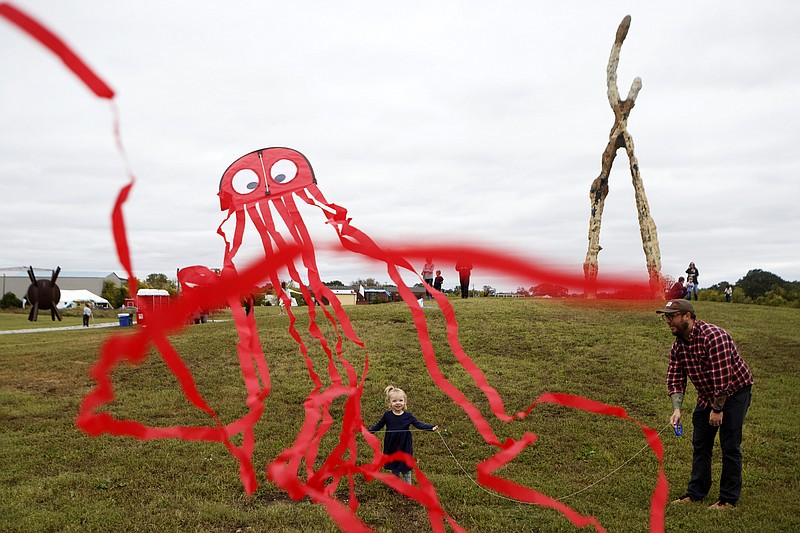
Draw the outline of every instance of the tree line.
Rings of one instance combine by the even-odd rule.
[[[800,281],[787,281],[775,274],[761,269],[752,269],[734,284],[725,281],[700,290],[697,295],[699,300],[725,302],[725,289],[732,287],[732,302],[737,303],[800,308]],[[550,283],[544,283],[527,288],[518,287],[515,293],[521,296],[545,296],[556,297],[581,296],[569,293],[566,287]],[[178,282],[162,273],[151,273],[143,280],[136,278],[139,288],[164,289],[172,295],[178,292]],[[122,307],[126,298],[130,298],[127,282],[117,287],[113,282],[105,281],[101,295],[115,308]],[[6,293],[0,300],[0,308],[21,307],[22,303],[13,293]],[[354,280],[350,285],[355,287],[362,286],[366,288],[383,285],[372,278]],[[269,285],[257,289],[256,305],[262,304],[264,295],[275,293],[273,286]],[[483,286],[483,296],[489,296],[495,293],[495,289],[489,286]],[[335,280],[325,284],[329,286],[345,286],[341,281]],[[625,297],[625,294],[612,294],[607,297]]]
[[[725,291],[728,287],[732,288],[732,302],[737,303],[800,308],[800,281],[786,281],[775,274],[761,269],[752,269],[734,284],[725,281],[698,291],[698,300],[726,302]],[[551,283],[543,283],[529,288],[518,287],[515,293],[520,296],[537,297],[581,297],[581,294],[571,294],[566,287]],[[614,298],[625,298],[630,296],[623,292],[599,295],[599,297]]]
[[[786,281],[773,273],[759,269],[753,269],[733,285],[725,281],[705,289],[701,289],[698,294],[698,300],[715,301],[725,301],[724,293],[728,286],[732,287],[732,302],[739,303],[800,308],[800,281]]]

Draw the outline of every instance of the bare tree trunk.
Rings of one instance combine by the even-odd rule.
[[[663,279],[661,273],[661,262],[656,227],[651,215],[634,150],[633,138],[627,130],[627,120],[642,86],[641,79],[636,77],[631,86],[627,99],[621,101],[617,85],[617,70],[620,51],[630,25],[630,16],[626,16],[619,25],[609,59],[607,70],[607,96],[615,118],[601,162],[601,173],[592,183],[589,196],[591,206],[588,237],[589,243],[585,261],[583,266],[585,277],[585,298],[597,298],[596,281],[598,273],[598,254],[602,249],[599,242],[604,202],[608,192],[608,180],[617,150],[624,147],[628,156],[636,200],[638,217],[643,248],[645,254],[651,292],[653,296],[663,296]]]

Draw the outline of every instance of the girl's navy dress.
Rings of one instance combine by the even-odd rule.
[[[394,414],[391,410],[387,410],[377,423],[369,428],[369,432],[376,432],[386,426],[386,434],[384,440],[383,453],[388,455],[398,451],[401,451],[413,456],[413,448],[412,435],[409,427],[412,425],[418,429],[432,431],[434,425],[424,423],[417,420],[412,413],[406,411],[399,415]],[[385,468],[395,473],[402,473],[409,472],[413,469],[401,461],[395,461],[386,464]]]

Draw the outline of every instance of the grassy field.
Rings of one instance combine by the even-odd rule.
[[[323,509],[307,500],[296,502],[264,478],[264,466],[296,438],[303,416],[302,401],[312,387],[296,345],[286,332],[288,319],[269,307],[256,307],[256,315],[273,382],[264,417],[256,427],[255,461],[261,486],[252,497],[244,495],[235,461],[220,444],[164,440],[147,442],[111,436],[88,437],[73,426],[80,401],[93,384],[87,374],[104,339],[130,328],[110,328],[0,335],[0,531],[282,531],[315,532],[339,531]],[[496,299],[453,300],[463,347],[502,396],[508,413],[523,409],[543,392],[566,392],[623,407],[630,416],[655,429],[665,429],[671,409],[663,383],[672,336],[650,302]],[[699,317],[724,327],[732,334],[757,379],[744,431],[744,485],[739,508],[724,513],[707,511],[718,485],[704,504],[666,508],[666,531],[799,531],[800,490],[800,405],[795,396],[800,387],[800,310],[706,302],[697,303]],[[581,513],[595,516],[608,531],[647,531],[649,502],[658,466],[636,426],[618,419],[591,415],[557,406],[539,406],[527,419],[507,424],[494,420],[482,395],[447,349],[443,316],[436,308],[425,310],[442,372],[479,406],[501,440],[534,431],[540,439],[498,474],[556,498],[583,491],[563,501]],[[377,421],[383,410],[382,389],[391,382],[409,392],[410,409],[420,420],[441,425],[441,433],[415,433],[415,458],[436,487],[445,510],[469,531],[577,531],[556,511],[510,501],[480,489],[460,467],[474,475],[475,464],[497,453],[478,436],[464,412],[435,387],[425,368],[410,313],[403,303],[347,308],[355,329],[365,342],[371,362],[362,407],[366,424]],[[171,339],[194,373],[204,395],[226,420],[242,415],[245,393],[236,358],[236,333],[230,320],[190,326]],[[118,397],[108,410],[115,415],[158,425],[208,423],[186,400],[158,357],[150,357],[142,366],[118,368],[113,375]],[[431,530],[423,507],[381,484],[357,478],[358,516],[375,531],[398,532]],[[691,420],[687,417],[684,437],[663,431],[664,467],[673,497],[681,493],[689,476]],[[0,313],[0,330],[28,328],[25,316]],[[360,369],[364,352],[348,345],[344,355]],[[311,352],[319,371],[324,374],[324,357],[320,350]],[[364,463],[372,453],[359,436]],[[309,319],[299,310],[298,329]],[[718,481],[720,464],[716,454],[714,476]],[[37,324],[52,325],[48,316]],[[692,388],[686,403],[693,404]]]

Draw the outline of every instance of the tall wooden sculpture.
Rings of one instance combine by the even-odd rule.
[[[592,183],[590,190],[591,210],[588,237],[589,243],[585,261],[583,265],[586,283],[585,297],[596,298],[596,280],[598,272],[598,254],[602,248],[599,243],[602,214],[605,200],[608,193],[608,179],[618,149],[625,148],[628,156],[635,194],[640,230],[649,278],[650,291],[653,296],[663,296],[664,283],[661,273],[661,261],[656,226],[651,216],[640,173],[638,162],[634,152],[634,142],[627,128],[627,120],[642,86],[641,79],[637,76],[632,84],[626,100],[620,100],[617,84],[617,69],[621,47],[629,29],[631,18],[627,15],[619,25],[609,59],[607,70],[607,93],[609,102],[615,117],[614,124],[611,130],[608,143],[602,155],[601,173]]]

